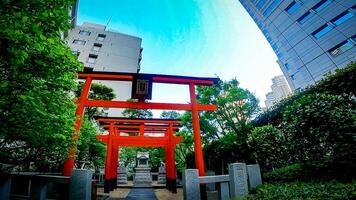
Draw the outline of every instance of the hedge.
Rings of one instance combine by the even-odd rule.
[[[240,198],[235,199],[238,200],[287,200],[291,199],[296,200],[307,200],[316,199],[331,200],[356,199],[356,182],[354,181],[350,183],[342,183],[335,181],[330,182],[298,182],[288,183],[268,184],[264,184],[258,187],[255,194],[250,195],[246,197]]]
[[[351,97],[355,97],[356,91],[356,62],[351,62],[344,68],[335,70],[335,73],[326,74],[324,78],[316,82],[317,83],[308,87],[303,90],[299,90],[295,91],[293,95],[284,99],[278,103],[274,105],[271,109],[268,109],[256,117],[251,123],[255,126],[261,126],[269,124],[277,125],[281,122],[283,113],[285,107],[291,104],[296,100],[307,94],[324,93]]]

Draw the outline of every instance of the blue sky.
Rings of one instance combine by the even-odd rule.
[[[109,18],[112,18],[107,29],[136,36],[142,38],[143,58],[141,65],[141,72],[180,75],[203,76],[213,76],[217,75],[224,80],[237,77],[242,87],[246,88],[253,92],[261,101],[260,105],[264,107],[265,94],[270,91],[271,77],[282,74],[276,62],[277,58],[261,32],[241,5],[238,0],[110,0],[79,0],[78,25],[86,21],[101,24],[106,24]],[[183,86],[175,86],[156,84],[153,91],[153,101],[160,102],[185,102],[189,101],[188,90]]]

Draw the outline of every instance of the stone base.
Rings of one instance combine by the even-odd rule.
[[[152,185],[152,179],[150,171],[150,168],[146,168],[138,167],[136,169],[135,167],[136,174],[135,172],[133,183],[134,183],[134,187],[151,187]]]
[[[166,188],[173,193],[177,193],[177,184],[176,179],[172,179],[168,178],[166,180]]]
[[[127,184],[128,182],[127,178],[127,174],[118,174],[117,183],[120,184]]]
[[[117,179],[115,178],[113,179],[105,180],[104,183],[104,193],[110,193],[108,192],[112,191],[117,188]]]
[[[159,174],[158,177],[157,183],[160,184],[166,184],[166,175],[164,174]]]

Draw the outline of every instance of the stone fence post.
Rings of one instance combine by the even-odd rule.
[[[90,170],[74,169],[71,174],[71,176],[69,186],[69,200],[80,200],[78,199],[85,200],[91,200],[92,186],[92,179],[93,171]]]
[[[199,178],[198,169],[185,169],[183,173],[183,189],[184,199],[187,200],[200,200],[200,185]]]
[[[11,180],[10,175],[6,174],[0,174],[0,198],[1,200],[5,199],[3,200],[8,200],[9,198],[10,192]]]
[[[246,164],[244,163],[231,163],[233,164],[229,164],[228,169],[229,167],[229,171],[230,183],[229,181],[230,187],[230,198],[233,198],[240,197],[248,195],[248,186],[247,179]]]
[[[258,164],[254,164],[252,165],[247,165],[247,169],[248,177],[249,186],[250,190],[255,190],[257,186],[262,184],[262,180],[261,175],[260,168]]]

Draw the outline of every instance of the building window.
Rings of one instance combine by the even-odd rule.
[[[91,33],[90,31],[82,30],[80,30],[79,33],[81,35],[89,36]]]
[[[286,70],[289,70],[290,69],[290,65],[287,63],[285,64],[284,65]]]
[[[303,24],[314,15],[314,13],[309,11],[307,12],[303,15],[297,20],[300,24]]]
[[[312,10],[317,11],[315,12],[319,12],[329,5],[332,1],[333,0],[323,0],[321,1],[313,7],[312,6]]]
[[[272,48],[275,52],[278,50],[278,46],[275,44],[274,45],[273,43]]]
[[[330,21],[337,26],[343,23],[354,16],[354,14],[348,11],[346,11],[336,17],[332,20]]]
[[[81,55],[80,54],[80,52],[78,51],[73,50],[72,52],[71,50],[72,54],[73,54],[77,56]]]
[[[280,52],[278,53],[277,54],[278,59],[282,59],[284,57],[283,53]]]
[[[302,4],[303,3],[294,1],[290,4],[289,5],[285,10],[287,11],[287,13],[291,14],[296,11],[299,7],[301,7]]]
[[[318,39],[320,38],[327,33],[333,29],[333,27],[327,24],[324,25],[312,33],[314,37]]]
[[[80,45],[85,45],[86,41],[82,40],[76,40],[78,39],[72,41],[74,42],[72,43]]]
[[[290,76],[291,80],[295,80],[295,75],[294,74]]]
[[[270,6],[263,12],[263,16],[265,16],[265,17],[271,14],[272,11],[278,6],[281,1],[282,0],[274,0]]]
[[[333,57],[336,57],[341,54],[347,51],[355,46],[354,42],[351,41],[351,39],[349,40],[347,40],[339,44],[333,48],[328,51]]]
[[[102,44],[96,43],[95,42],[92,48],[93,51],[98,51],[96,52],[100,51],[100,50],[102,46]]]
[[[266,2],[266,0],[261,0],[256,4],[256,8],[260,10],[264,5]]]
[[[93,54],[89,54],[89,56],[87,62],[93,64],[95,63],[98,57],[98,55]]]
[[[104,40],[106,37],[106,35],[104,34],[98,34],[97,41],[104,41]]]

